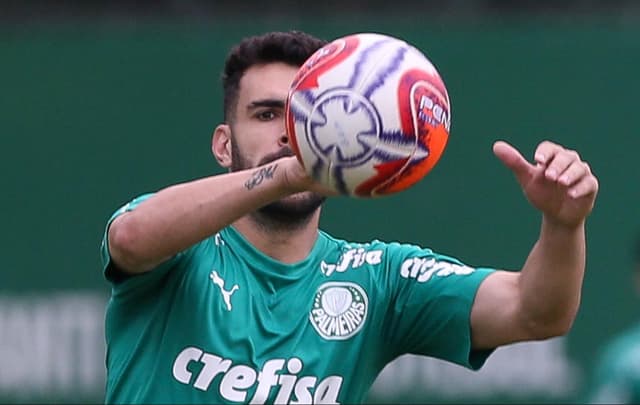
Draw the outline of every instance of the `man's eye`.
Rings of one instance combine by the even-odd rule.
[[[276,119],[276,113],[272,111],[262,111],[264,112],[260,112],[257,114],[257,118],[262,121],[269,121],[274,119],[275,117]]]
[[[257,118],[261,121],[272,121],[280,116],[281,115],[277,112],[279,111],[269,110],[265,110],[267,111],[262,111],[256,114],[256,118]]]

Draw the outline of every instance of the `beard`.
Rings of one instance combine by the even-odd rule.
[[[311,219],[314,213],[319,209],[326,199],[324,196],[311,192],[301,192],[268,204],[249,214],[258,225],[268,229],[293,229],[300,228],[307,224]],[[269,163],[283,157],[294,156],[293,150],[287,148],[283,149],[276,153],[268,155],[261,159],[256,166],[250,164],[238,149],[236,145],[232,143],[231,147],[232,161],[230,168],[232,172],[248,169]]]

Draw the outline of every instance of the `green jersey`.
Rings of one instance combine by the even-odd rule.
[[[590,392],[588,400],[592,403],[621,404],[640,404],[640,324],[633,328],[621,334],[612,340],[605,348],[601,354],[592,377]]]
[[[278,262],[255,249],[234,227],[230,226],[176,255],[150,272],[122,279],[113,277],[106,236],[103,240],[102,253],[105,274],[112,283],[112,295],[106,311],[107,372],[106,403],[285,403],[296,404],[361,402],[378,374],[390,361],[405,353],[421,354],[447,360],[475,370],[482,365],[491,351],[472,351],[470,332],[470,310],[479,284],[493,270],[468,267],[457,260],[414,245],[377,241],[354,243],[334,238],[320,230],[308,258],[293,264]],[[122,207],[112,217],[133,209],[148,196],[143,196]]]

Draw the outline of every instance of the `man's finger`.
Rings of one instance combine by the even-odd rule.
[[[518,150],[509,144],[503,141],[496,141],[493,146],[493,151],[497,158],[502,161],[504,165],[510,169],[521,183],[527,178],[531,176],[534,166],[527,161]]]
[[[571,186],[581,180],[586,176],[590,174],[588,170],[588,166],[582,162],[578,161],[574,161],[559,175],[558,180],[563,186]]]
[[[546,166],[556,155],[558,153],[563,150],[563,147],[553,142],[549,141],[543,141],[537,146],[534,156],[534,160],[538,163]]]
[[[594,195],[598,192],[599,186],[598,180],[594,175],[589,175],[584,177],[577,183],[572,186],[571,187],[568,192],[571,197],[575,199],[582,198],[590,195]]]

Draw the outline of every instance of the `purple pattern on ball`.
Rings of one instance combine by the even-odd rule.
[[[389,39],[385,39],[372,44],[368,48],[361,52],[360,57],[354,65],[354,70],[347,87],[354,88],[356,84],[357,79],[359,79],[362,73],[362,67],[367,61],[371,53],[390,41]]]
[[[389,77],[389,75],[397,70],[401,65],[401,63],[408,49],[406,46],[402,48],[398,49],[395,55],[393,55],[389,64],[386,68],[378,70],[376,76],[377,79],[367,88],[361,93],[368,98],[372,95],[375,90],[384,84],[385,80]]]
[[[335,166],[331,169],[333,169],[334,178],[336,181],[336,187],[339,192],[344,195],[348,195],[348,191],[346,183],[344,179],[342,167],[336,166]]]
[[[377,138],[379,135],[376,130],[379,126],[379,118],[374,107],[369,104],[362,102],[366,99],[360,98],[361,99],[351,97],[351,91],[347,90],[342,91],[338,90],[334,94],[330,91],[320,96],[321,102],[315,106],[316,121],[309,123],[309,127],[306,133],[307,140],[315,150],[325,156],[329,157],[334,151],[338,160],[335,164],[348,166],[359,165],[369,160],[372,156],[372,146],[365,141],[364,137],[369,136]],[[325,106],[335,106],[340,105],[343,111],[348,115],[352,115],[360,112],[360,117],[367,116],[369,123],[368,127],[360,128],[360,131],[354,134],[347,134],[348,137],[355,136],[355,141],[362,150],[352,156],[346,155],[340,147],[338,138],[334,141],[323,139],[321,129],[328,125],[331,125],[331,118],[326,115]]]

